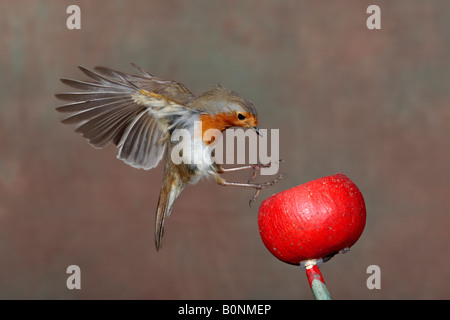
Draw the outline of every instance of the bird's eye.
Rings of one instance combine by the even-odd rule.
[[[243,114],[239,113],[238,114],[238,119],[240,120],[244,120],[245,118],[245,116]]]

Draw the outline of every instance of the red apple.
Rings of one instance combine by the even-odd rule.
[[[304,260],[324,258],[352,246],[360,237],[365,226],[366,218],[366,210],[363,196],[355,184],[344,174],[337,174],[309,182],[273,195],[262,202],[259,209],[258,220],[260,235],[264,244],[273,255],[284,262],[297,265]]]

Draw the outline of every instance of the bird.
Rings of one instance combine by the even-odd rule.
[[[70,114],[60,121],[65,124],[75,125],[75,132],[80,133],[94,147],[100,149],[112,143],[117,147],[117,158],[136,168],[148,170],[155,168],[164,157],[164,175],[156,211],[155,228],[155,245],[158,252],[161,247],[165,220],[170,215],[175,201],[186,185],[196,183],[206,177],[212,177],[220,186],[233,186],[253,188],[257,191],[249,203],[254,202],[261,189],[271,186],[283,178],[283,174],[270,181],[258,184],[253,181],[259,169],[267,165],[250,165],[232,168],[224,168],[213,160],[210,147],[214,139],[205,139],[202,134],[209,129],[215,129],[222,132],[231,127],[249,128],[261,135],[258,125],[257,111],[253,104],[235,91],[227,89],[219,84],[202,94],[196,96],[184,85],[176,81],[161,79],[145,71],[135,64],[130,63],[137,73],[131,74],[104,67],[87,68],[82,66],[77,67],[89,79],[79,80],[64,78],[60,79],[62,83],[79,91],[64,92],[54,95],[59,99],[66,101],[64,105],[57,107],[56,111]],[[200,155],[202,161],[191,163],[187,162],[175,163],[170,156],[179,143],[186,143],[193,147],[193,154]],[[253,175],[247,183],[228,181],[221,176],[225,173],[245,169],[254,169]],[[184,129],[194,134],[191,140],[172,141],[172,135],[180,129]],[[194,135],[200,130],[202,135]],[[180,157],[186,156],[181,152]]]

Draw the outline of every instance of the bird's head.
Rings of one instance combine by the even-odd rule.
[[[232,125],[234,126],[251,128],[255,130],[258,135],[261,135],[260,131],[258,127],[258,122],[257,115],[251,112],[244,109],[233,111],[230,112],[234,118],[231,118]]]
[[[261,135],[258,125],[258,118],[256,109],[251,102],[246,99],[236,92],[225,88],[219,85],[199,97],[199,98],[195,103],[209,113],[216,122],[222,124],[221,126],[217,126],[222,130],[234,126],[254,129],[258,135]]]

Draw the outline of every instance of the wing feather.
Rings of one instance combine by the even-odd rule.
[[[116,88],[112,85],[108,84],[103,84],[99,83],[82,81],[78,80],[64,78],[60,81],[67,85],[73,88],[88,91],[104,92],[106,91],[113,90]]]
[[[56,108],[57,111],[70,114],[62,122],[66,124],[72,124],[76,126],[75,131],[81,133],[95,148],[102,148],[113,142],[118,148],[117,157],[126,163],[136,168],[150,169],[156,166],[164,155],[169,128],[172,124],[173,119],[178,119],[181,115],[185,116],[189,114],[191,109],[185,106],[185,102],[192,98],[192,93],[183,85],[174,81],[162,80],[146,72],[136,65],[132,65],[140,75],[133,75],[103,67],[96,67],[92,70],[79,66],[80,71],[87,76],[90,80],[61,79],[62,83],[80,91],[59,93],[55,96],[62,100],[71,102]],[[152,95],[144,94],[141,91],[161,94],[164,99],[155,100]]]

